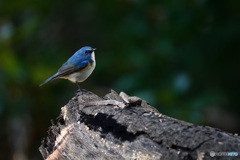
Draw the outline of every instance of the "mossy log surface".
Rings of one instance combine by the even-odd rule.
[[[49,160],[103,160],[107,159],[109,160],[116,159],[121,160],[125,159],[154,160],[160,160],[195,159],[199,160],[204,159],[235,159],[240,157],[210,156],[210,151],[219,152],[238,152],[240,155],[240,140],[239,136],[224,132],[218,129],[206,126],[200,126],[172,118],[161,114],[144,100],[129,102],[124,109],[114,104],[102,105],[89,105],[89,102],[94,102],[108,100],[119,102],[126,103],[119,94],[112,90],[111,92],[103,97],[100,97],[93,93],[85,90],[77,92],[76,96],[71,99],[68,104],[61,108],[61,112],[56,125],[52,125],[49,129],[47,137],[43,139],[42,144],[39,149],[44,159]]]

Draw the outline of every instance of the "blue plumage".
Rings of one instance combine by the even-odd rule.
[[[91,48],[93,47],[83,47],[76,52],[75,53],[73,56],[68,59],[66,63],[65,63],[59,68],[58,72],[46,80],[42,83],[39,85],[41,86],[50,81],[60,78],[68,79],[73,82],[77,84],[79,87],[78,82],[82,82],[88,78],[94,69],[96,64],[95,57],[95,52],[94,54],[95,49]]]

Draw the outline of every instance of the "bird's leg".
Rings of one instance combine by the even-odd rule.
[[[81,92],[83,90],[81,89],[79,84],[76,82],[75,83],[78,87]]]

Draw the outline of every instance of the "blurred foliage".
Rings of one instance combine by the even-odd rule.
[[[138,96],[146,100],[159,109],[159,111],[170,116],[197,124],[213,126],[231,132],[240,132],[239,128],[240,104],[239,100],[240,90],[239,84],[240,80],[239,68],[240,70],[240,0],[216,1],[198,0],[170,1],[164,0],[160,1],[154,0],[150,1],[142,0],[104,0],[100,1],[94,0],[72,1],[22,0],[0,0],[0,121],[1,126],[0,135],[0,160],[13,159],[28,159],[35,160],[42,159],[38,150],[41,140],[47,135],[46,131],[51,124],[49,119],[54,119],[60,114],[60,107],[64,106],[77,90],[77,86],[65,80],[57,80],[47,84],[40,88],[39,84],[47,78],[54,74],[63,63],[77,50],[83,46],[89,45],[97,48],[96,54],[97,66],[95,70],[88,80],[81,84],[82,87],[102,95],[106,94],[111,88],[118,91],[123,91],[131,95]]]

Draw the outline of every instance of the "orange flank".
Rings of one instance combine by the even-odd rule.
[[[80,73],[86,69],[90,66],[90,62],[88,60],[88,65],[84,68],[76,72]]]

